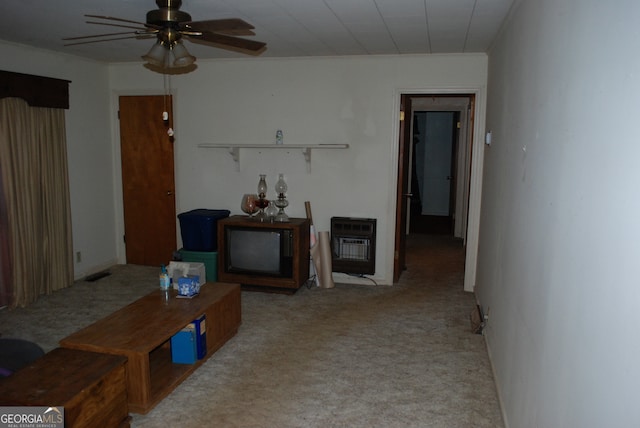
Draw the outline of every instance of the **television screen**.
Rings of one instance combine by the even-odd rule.
[[[278,275],[282,274],[281,265],[281,233],[277,231],[273,231],[256,229],[243,229],[231,228],[226,230],[228,231],[228,264],[230,271],[243,272],[251,272]]]

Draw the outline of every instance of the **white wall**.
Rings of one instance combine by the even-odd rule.
[[[176,135],[175,152],[177,213],[196,208],[230,209],[233,214],[240,214],[240,198],[243,193],[255,191],[259,173],[267,174],[270,198],[274,196],[273,189],[278,173],[283,172],[288,183],[289,216],[305,217],[304,202],[310,201],[317,230],[329,230],[331,216],[373,217],[377,219],[377,250],[375,279],[384,285],[392,282],[397,162],[397,125],[400,94],[429,89],[485,88],[487,59],[485,55],[435,55],[430,56],[402,56],[272,59],[255,58],[235,60],[198,61],[198,69],[193,73],[171,77]],[[348,150],[313,150],[309,174],[300,150],[284,151],[245,150],[241,151],[240,172],[225,149],[197,148],[200,143],[274,143],[276,129],[283,129],[285,144],[349,143]],[[112,104],[117,106],[117,95],[163,94],[163,77],[135,64],[111,65]],[[120,145],[114,106],[112,113],[115,149]],[[118,206],[118,229],[122,233],[122,207]],[[124,258],[124,246],[120,245],[119,254]]]
[[[640,86],[640,30],[637,24],[640,6],[636,0],[605,2],[597,0],[523,0],[489,55],[487,129],[493,130],[493,144],[485,150],[484,180],[476,293],[483,308],[489,315],[486,337],[509,427],[639,427],[640,344],[637,319],[640,306],[640,284],[637,267],[640,254],[640,186],[640,147],[636,130]]]
[[[66,125],[74,254],[81,251],[81,262],[74,262],[74,277],[80,278],[116,263],[116,236],[114,206],[113,169],[113,156],[109,108],[108,67],[103,64],[74,57],[9,43],[0,42],[0,57],[12,59],[0,66],[2,70],[69,80],[70,108],[66,112]]]
[[[487,60],[485,55],[411,56],[224,60],[210,61],[198,60],[198,71],[170,79],[175,102],[177,213],[200,207],[227,208],[238,214],[240,194],[256,189],[258,173],[266,173],[272,190],[278,173],[284,172],[289,185],[290,216],[304,216],[304,201],[310,200],[318,230],[328,230],[331,216],[373,217],[378,219],[378,245],[375,279],[384,284],[391,284],[395,222],[395,189],[397,161],[397,124],[400,93],[485,89]],[[164,93],[163,77],[136,64],[104,64],[15,44],[0,42],[0,54],[13,59],[5,70],[70,80],[70,107],[66,115],[74,252],[81,252],[82,261],[74,263],[75,277],[79,278],[125,260],[118,122],[116,114],[118,95]],[[242,151],[240,172],[225,149],[201,149],[196,146],[201,143],[271,143],[278,128],[284,131],[285,143],[349,143],[349,150],[313,151],[309,174],[300,151],[282,152]]]

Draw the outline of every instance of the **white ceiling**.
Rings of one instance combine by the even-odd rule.
[[[263,57],[331,56],[348,55],[447,53],[487,52],[515,0],[183,0],[181,10],[190,14],[194,21],[238,17],[254,25],[256,36],[248,37],[268,44]],[[141,61],[140,56],[146,53],[154,43],[153,39],[141,40],[129,39],[64,47],[62,38],[126,31],[121,28],[87,24],[84,14],[104,15],[144,22],[147,11],[158,8],[153,0],[0,0],[0,39],[108,62]],[[240,54],[186,42],[185,47],[198,58],[244,57]]]

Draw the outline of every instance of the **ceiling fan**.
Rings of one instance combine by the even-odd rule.
[[[65,46],[133,38],[142,39],[155,37],[157,40],[148,53],[142,56],[153,68],[158,68],[162,71],[190,66],[194,67],[195,57],[190,55],[183,43],[183,39],[196,43],[250,55],[259,55],[266,50],[266,43],[246,39],[236,36],[250,36],[255,35],[252,25],[238,18],[193,21],[189,14],[179,10],[183,0],[156,0],[158,9],[149,11],[146,15],[146,22],[142,22],[108,16],[94,15],[84,15],[101,21],[87,21],[87,23],[133,29],[131,31],[65,38]]]

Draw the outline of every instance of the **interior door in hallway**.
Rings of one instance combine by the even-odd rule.
[[[453,174],[454,135],[455,112],[426,112],[425,129],[426,134],[423,157],[418,164],[422,166],[423,178],[421,195],[425,195],[422,205],[422,215],[451,216],[451,201]]]
[[[169,263],[176,248],[176,219],[173,138],[166,133],[172,125],[172,100],[170,96],[119,96],[119,109],[125,238],[127,263],[154,266]],[[163,120],[163,112],[168,112],[168,120]]]

